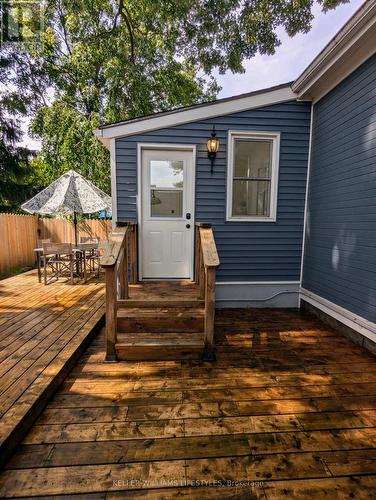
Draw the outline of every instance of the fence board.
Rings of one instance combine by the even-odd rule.
[[[33,266],[35,262],[35,255],[33,250],[37,245],[37,239],[51,238],[52,242],[74,242],[74,228],[72,223],[64,219],[41,218],[37,216],[16,214],[0,213],[0,275],[7,275],[13,268]],[[87,219],[78,223],[78,237],[94,237],[102,240],[107,239],[111,228],[111,221],[105,220],[93,220]]]

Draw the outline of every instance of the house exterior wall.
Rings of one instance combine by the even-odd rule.
[[[371,322],[376,323],[376,56],[373,56],[313,106],[313,130],[305,246],[302,286],[306,290]]]
[[[137,143],[148,143],[195,144],[197,148],[196,169],[196,212],[195,221],[211,223],[214,229],[217,246],[221,263],[217,277],[218,281],[227,282],[272,282],[299,281],[302,246],[305,195],[310,126],[310,103],[293,101],[266,107],[154,131],[139,135],[116,139],[117,210],[118,221],[137,220]],[[229,130],[262,131],[281,132],[277,217],[277,222],[226,222],[227,140]],[[215,162],[213,175],[210,174],[210,163],[207,157],[206,141],[210,135],[214,123],[220,142],[220,149]]]

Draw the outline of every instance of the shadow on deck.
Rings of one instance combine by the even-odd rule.
[[[244,499],[317,498],[373,498],[376,486],[376,359],[368,352],[311,317],[289,310],[243,309],[217,311],[215,327],[217,361],[209,363],[199,360],[103,363],[106,350],[103,331],[97,336],[31,430],[0,476],[0,497],[16,497],[81,494],[81,498],[151,498],[155,500],[179,498],[211,499],[218,498]]]
[[[47,286],[38,283],[36,271],[31,271],[8,279],[0,281],[0,455],[1,466],[15,447],[22,439],[53,393],[86,348],[93,334],[104,318],[104,283],[94,279],[86,284],[68,284],[63,280]]]

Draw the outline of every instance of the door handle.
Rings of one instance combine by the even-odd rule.
[[[191,225],[190,227],[190,224],[186,224],[186,228],[189,229],[190,229]]]

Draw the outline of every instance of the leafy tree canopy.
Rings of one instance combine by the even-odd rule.
[[[18,209],[20,204],[26,197],[32,193],[31,182],[31,171],[29,163],[31,152],[26,148],[17,146],[17,142],[21,140],[22,134],[20,127],[20,121],[26,113],[26,106],[24,101],[14,89],[3,93],[0,98],[0,211],[13,211]],[[4,70],[9,66],[9,62],[5,58],[1,62],[0,85],[3,83]]]
[[[108,187],[108,153],[93,139],[92,130],[101,122],[116,121],[174,107],[200,102],[214,98],[219,89],[212,75],[214,71],[243,72],[243,61],[252,57],[257,53],[272,54],[280,43],[276,31],[282,27],[292,36],[299,32],[308,32],[311,26],[313,0],[56,0],[47,2],[44,15],[45,27],[42,47],[12,54],[13,70],[10,80],[22,93],[36,112],[33,130],[42,140],[42,152],[36,161],[39,170],[47,183],[68,168],[76,168],[102,187]],[[317,0],[324,12],[347,0]],[[28,21],[31,25],[37,21],[37,9],[34,17]],[[53,92],[52,105],[45,97]]]

